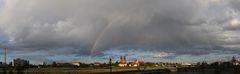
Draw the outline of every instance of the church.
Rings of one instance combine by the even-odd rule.
[[[118,62],[118,66],[123,67],[127,66],[126,56],[121,56]]]

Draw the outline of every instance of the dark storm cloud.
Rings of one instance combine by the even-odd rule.
[[[207,54],[213,52],[219,48],[226,47],[226,40],[222,40],[228,32],[224,35],[220,34],[224,32],[222,24],[229,22],[229,14],[225,14],[225,10],[221,10],[222,7],[231,8],[231,5],[235,7],[238,5],[234,4],[224,4],[228,2],[226,1],[211,0],[207,1],[179,0],[105,0],[93,0],[89,1],[85,0],[39,0],[29,1],[31,0],[11,1],[8,0],[2,10],[0,21],[1,27],[6,35],[10,46],[15,47],[15,49],[24,50],[44,50],[49,51],[56,50],[56,52],[48,52],[54,54],[63,54],[61,53],[85,55],[92,52],[98,54],[108,49],[118,47],[135,48],[141,48],[150,47],[154,50],[160,50],[168,52],[172,52],[178,54]],[[225,18],[218,18],[220,17],[227,17]]]
[[[239,3],[240,5],[240,0],[231,0],[229,1],[230,5],[231,6],[235,9],[239,11],[240,10],[240,6]]]

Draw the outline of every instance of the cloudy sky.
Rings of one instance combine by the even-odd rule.
[[[221,59],[228,60],[233,56],[240,58],[240,0],[0,0],[0,49],[8,48],[8,62],[15,58],[23,58],[31,61],[32,63],[37,64],[47,61],[69,62],[73,61],[88,62],[93,62],[97,61],[106,62],[109,57],[114,58],[115,62],[120,56],[125,55],[129,61],[136,58],[146,61],[159,62],[194,62],[206,60],[209,61],[216,61]],[[3,50],[1,50],[0,54],[3,58]],[[0,61],[4,61],[1,57]]]

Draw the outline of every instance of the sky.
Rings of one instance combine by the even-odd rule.
[[[3,57],[3,49],[7,47],[7,61],[9,62],[16,58],[22,58],[28,60],[32,63],[36,64],[40,64],[44,61],[70,62],[77,61],[88,63],[99,61],[103,62],[107,62],[109,58],[113,58],[114,62],[118,60],[120,56],[127,56],[128,61],[135,59],[152,62],[189,62],[208,61],[229,60],[233,56],[240,58],[240,0],[0,0],[0,50],[1,48],[0,56]],[[0,61],[4,61],[1,57]]]

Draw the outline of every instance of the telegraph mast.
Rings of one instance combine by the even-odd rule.
[[[6,64],[7,63],[6,60],[6,56],[7,48],[5,48],[4,51],[4,63]]]
[[[109,58],[109,62],[110,70],[110,74],[112,74],[112,58]]]

